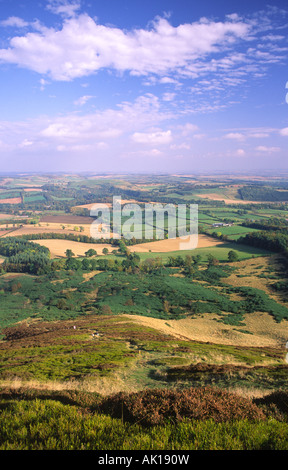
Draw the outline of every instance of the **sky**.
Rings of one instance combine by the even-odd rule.
[[[31,172],[168,173],[255,172],[288,170],[288,0],[229,0],[144,0],[9,0],[0,0],[0,172]]]

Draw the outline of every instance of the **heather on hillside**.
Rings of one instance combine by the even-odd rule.
[[[25,390],[14,391],[2,389],[0,393],[0,414],[1,418],[0,443],[1,450],[128,450],[288,450],[288,435],[287,410],[278,409],[278,398],[272,395],[264,400],[253,401],[208,388],[171,392],[146,390],[137,394],[112,396],[107,398],[85,392],[56,392]]]

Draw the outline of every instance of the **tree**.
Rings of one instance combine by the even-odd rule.
[[[75,256],[75,255],[71,249],[67,249],[65,253],[65,254],[67,258],[71,258],[71,257]]]
[[[103,315],[109,315],[113,314],[113,313],[109,305],[108,305],[105,304],[100,307],[100,313]]]
[[[105,248],[103,248],[102,252],[104,255],[108,254],[108,250],[105,246]]]
[[[219,260],[213,256],[213,255],[209,253],[207,256],[208,262],[208,267],[213,266],[217,266],[215,265],[219,264]]]
[[[97,255],[97,251],[91,248],[90,250],[89,248],[89,250],[85,252],[85,256],[88,257],[96,256]]]
[[[197,254],[199,255],[193,256],[192,255],[192,259],[195,265],[198,265],[200,263],[201,259],[201,255]]]
[[[82,261],[82,269],[86,271],[86,270],[90,270],[91,266],[90,265],[90,261],[86,258],[85,257]]]
[[[228,258],[229,262],[233,262],[238,261],[238,256],[237,252],[233,251],[235,250],[230,250],[228,253]]]

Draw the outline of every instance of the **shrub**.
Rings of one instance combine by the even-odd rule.
[[[285,414],[286,416],[288,413],[288,392],[280,390],[272,393],[262,398],[256,399],[254,400],[255,404],[260,405],[261,405],[268,408],[269,409],[275,410],[275,408],[281,413]]]
[[[120,393],[111,397],[104,398],[100,406],[100,411],[116,418],[120,418],[131,423],[135,423],[147,426],[163,424],[167,421],[178,422],[186,419],[193,420],[201,420],[212,419],[216,422],[223,422],[240,419],[259,420],[265,419],[265,415],[263,411],[254,404],[251,400],[229,393],[225,391],[208,387],[201,388],[191,388],[184,390],[146,390],[130,394]]]

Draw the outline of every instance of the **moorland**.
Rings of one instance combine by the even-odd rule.
[[[288,365],[286,360],[288,333],[288,176],[216,175],[13,174],[0,176],[0,375],[0,449],[288,449]],[[194,249],[180,249],[180,237],[169,238],[167,213],[164,220],[163,237],[159,237],[157,218],[153,222],[152,238],[145,238],[144,223],[145,204],[198,205],[198,243]],[[91,226],[95,219],[90,210],[96,202],[111,207],[113,196],[121,196],[122,204],[137,203],[143,213],[140,221],[133,226],[134,238],[91,237]],[[130,218],[121,214],[121,225]]]

